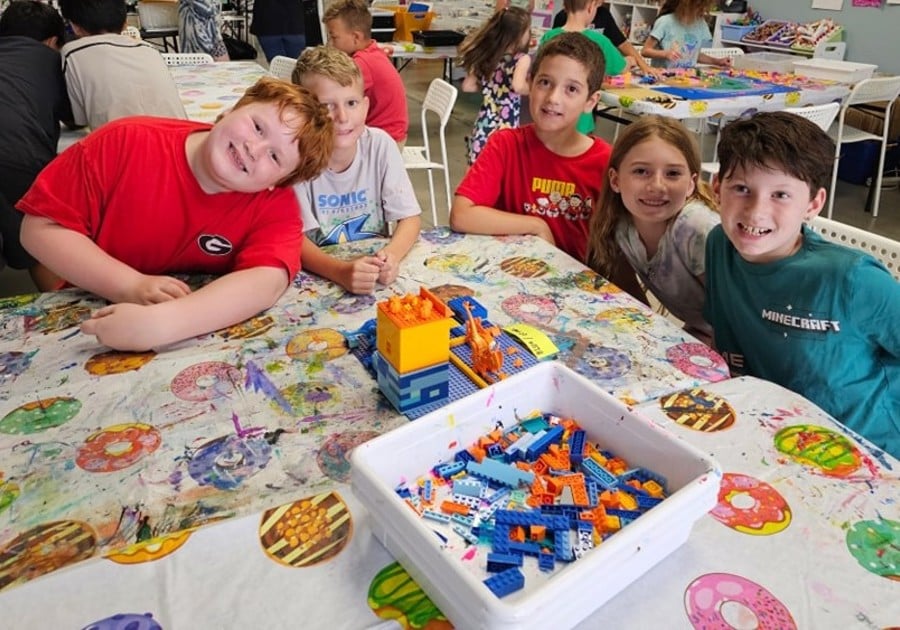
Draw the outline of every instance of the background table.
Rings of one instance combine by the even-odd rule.
[[[301,273],[282,299],[266,313],[235,327],[181,343],[158,354],[106,353],[93,338],[79,333],[76,325],[103,302],[75,290],[8,299],[0,307],[0,590],[76,561],[106,554],[152,538],[259,511],[312,494],[331,491],[348,480],[346,453],[354,446],[407,421],[382,398],[372,377],[347,350],[341,332],[353,331],[375,315],[375,303],[397,293],[416,293],[423,284],[445,297],[471,293],[488,308],[490,319],[498,325],[524,321],[546,332],[561,347],[560,359],[632,405],[668,392],[727,377],[724,362],[676,327],[545,242],[532,237],[498,238],[453,234],[446,228],[424,233],[403,264],[399,281],[374,296],[352,296],[330,282]],[[376,252],[384,243],[377,239],[348,244],[339,250],[347,255]],[[55,536],[59,527],[66,531],[61,548],[30,545]]]
[[[214,122],[218,116],[231,108],[250,86],[268,72],[255,61],[234,61],[232,62],[218,62],[211,64],[175,66],[169,68],[174,79],[189,119],[199,121]]]
[[[681,98],[665,94],[652,86],[634,83],[621,87],[604,88],[601,94],[601,102],[610,107],[620,107],[626,112],[637,115],[653,114],[680,119],[726,116],[732,117],[755,111],[780,111],[786,108],[823,104],[842,100],[849,94],[850,86],[841,83],[819,81],[793,75],[771,75],[767,73],[755,72],[750,74],[761,79],[771,78],[779,84],[794,88],[793,91],[711,98]],[[706,69],[707,77],[715,77],[720,74],[716,69]],[[666,81],[674,85],[680,83],[677,77]]]

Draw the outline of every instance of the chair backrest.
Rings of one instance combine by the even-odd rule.
[[[293,70],[296,64],[296,59],[286,56],[279,55],[274,57],[271,61],[269,67],[269,72],[271,75],[283,80],[291,81]]]
[[[820,58],[840,60],[844,59],[846,52],[846,42],[830,42],[822,40],[815,47],[813,54],[813,58]]]
[[[140,26],[144,31],[163,30],[177,30],[179,27],[178,6],[178,2],[165,2],[141,1],[137,3],[137,9]]]
[[[137,27],[129,25],[124,28],[121,34],[125,35],[137,40],[142,40],[141,36],[140,31]]]
[[[714,58],[731,58],[742,55],[744,54],[744,50],[737,47],[721,47],[717,48],[701,48],[701,54],[704,54]]]
[[[841,103],[837,102],[833,102],[822,105],[794,108],[788,108],[784,111],[803,117],[818,125],[822,130],[827,132],[841,108]]]
[[[211,64],[215,62],[212,56],[206,53],[161,53],[162,56],[167,66],[177,66],[196,65]]]
[[[810,222],[809,226],[829,241],[866,252],[882,262],[896,279],[900,282],[900,242],[848,225],[822,217],[817,216]]]
[[[890,77],[879,77],[862,80],[853,87],[849,96],[845,101],[845,106],[862,103],[886,101],[890,104],[897,98],[900,93],[900,76],[892,76]]]
[[[456,87],[440,78],[434,78],[430,84],[423,101],[421,116],[421,124],[426,154],[431,160],[427,122],[427,112],[432,112],[438,115],[440,122],[440,131],[442,155],[445,168],[447,162],[446,153],[445,128],[457,99],[458,91]]]

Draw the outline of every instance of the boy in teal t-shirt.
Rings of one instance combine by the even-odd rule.
[[[877,261],[866,253],[825,241],[803,223],[814,218],[825,204],[835,147],[828,135],[812,122],[787,112],[768,112],[724,127],[719,146],[720,171],[713,184],[720,204],[721,224],[707,236],[705,317],[713,327],[715,345],[729,363],[733,374],[746,374],[764,378],[796,391],[893,456],[900,458],[900,283]]]
[[[598,45],[602,52],[605,64],[605,75],[610,76],[618,75],[624,72],[628,65],[626,59],[611,41],[603,34],[591,28],[592,23],[598,7],[602,4],[602,0],[564,0],[564,7],[567,13],[566,23],[561,27],[548,30],[541,39],[539,45],[543,46],[546,42],[564,32],[580,32]],[[593,112],[581,114],[577,127],[579,133],[592,134],[595,126]]]

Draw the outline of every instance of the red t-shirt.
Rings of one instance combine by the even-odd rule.
[[[396,141],[403,141],[407,138],[409,124],[405,88],[398,71],[393,65],[388,56],[373,39],[367,47],[354,53],[353,59],[359,68],[363,78],[365,95],[369,98],[369,108],[366,122],[367,126],[379,128],[385,131]]]
[[[532,124],[517,128],[497,130],[489,136],[487,144],[465,175],[456,192],[477,204],[520,214],[532,214],[540,217],[548,224],[558,247],[580,261],[585,262],[589,222],[594,206],[599,200],[604,175],[607,170],[611,149],[607,142],[594,137],[592,146],[580,155],[572,157],[561,156],[547,149],[537,136]]]
[[[299,271],[302,230],[298,203],[291,186],[253,194],[238,192],[207,194],[201,189],[189,167],[184,147],[188,134],[209,129],[210,124],[148,117],[129,117],[106,124],[55,158],[40,174],[34,184],[16,206],[24,213],[49,218],[62,226],[87,236],[107,253],[140,272],[151,275],[184,272],[223,274],[235,270],[266,266],[286,269],[291,279]]]

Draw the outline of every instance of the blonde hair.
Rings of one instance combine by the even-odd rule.
[[[342,51],[327,45],[320,45],[304,49],[298,58],[292,73],[292,81],[296,84],[306,86],[305,81],[314,76],[321,76],[331,80],[344,88],[355,84],[362,85],[362,76],[359,68],[349,55]]]
[[[300,181],[314,179],[325,169],[331,156],[333,145],[333,124],[326,107],[320,103],[310,91],[303,87],[271,77],[262,77],[256,84],[249,88],[234,106],[233,111],[254,103],[272,103],[278,106],[280,116],[283,122],[286,111],[296,115],[300,121],[293,134],[298,143],[299,162],[298,167],[275,185],[281,187],[288,186]]]
[[[458,65],[483,82],[493,75],[504,55],[513,50],[517,49],[525,33],[530,32],[531,17],[529,12],[519,7],[509,7],[496,11],[479,29],[467,36],[458,49]],[[520,52],[527,52],[527,47]]]
[[[366,0],[336,0],[329,4],[322,18],[322,22],[327,24],[329,22],[336,19],[341,19],[349,30],[360,32],[366,38],[370,39],[373,19],[368,7]]]
[[[650,139],[657,138],[676,148],[684,157],[690,173],[697,178],[695,189],[689,200],[700,200],[715,211],[716,205],[706,183],[699,181],[700,167],[700,156],[695,138],[677,120],[653,115],[645,115],[629,125],[620,134],[612,150],[599,203],[590,220],[587,253],[587,264],[600,274],[608,277],[615,266],[619,249],[615,241],[615,228],[621,219],[630,215],[622,200],[621,194],[612,190],[609,171],[613,169],[619,170],[628,153],[636,146]]]

